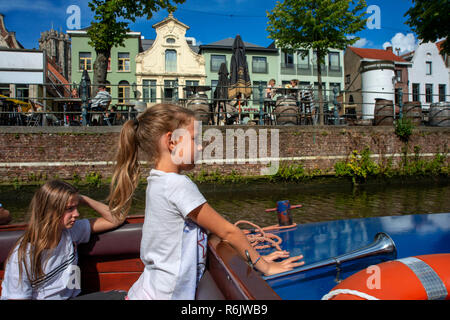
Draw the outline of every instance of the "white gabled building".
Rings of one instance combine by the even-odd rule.
[[[449,74],[449,70],[446,66],[444,60],[439,51],[437,44],[432,42],[420,43],[416,50],[402,56],[406,60],[411,62],[412,66],[409,70],[409,101],[420,101],[424,109],[428,109],[431,103],[434,103],[444,101],[450,101]]]

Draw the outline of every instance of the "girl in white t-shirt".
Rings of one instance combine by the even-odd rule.
[[[288,258],[288,253],[283,250],[262,258],[251,245],[241,230],[226,220],[209,205],[194,183],[187,176],[179,174],[183,170],[189,170],[194,168],[195,153],[201,150],[201,145],[195,142],[194,113],[187,109],[171,104],[159,104],[148,109],[135,120],[130,120],[125,123],[121,131],[117,151],[116,164],[111,184],[110,203],[112,214],[120,217],[127,214],[131,204],[133,194],[138,182],[139,171],[138,150],[143,150],[144,156],[139,159],[153,161],[155,165],[147,179],[145,218],[143,228],[140,252],[141,258],[145,266],[144,271],[128,292],[128,299],[194,299],[197,285],[204,271],[207,245],[206,230],[212,232],[232,245],[245,260],[248,254],[256,269],[268,275],[286,271],[303,264],[300,260],[302,256]],[[278,258],[287,258],[280,262],[273,262]]]
[[[2,285],[2,299],[42,299],[62,300],[74,298],[80,293],[80,271],[77,265],[78,258],[77,251],[77,244],[88,242],[91,234],[106,231],[120,225],[123,221],[112,216],[107,205],[79,194],[77,189],[68,183],[57,180],[46,182],[34,195],[29,208],[30,220],[25,231],[11,251],[6,263],[4,278]],[[78,205],[85,205],[93,209],[102,216],[98,218],[77,220],[79,216]]]

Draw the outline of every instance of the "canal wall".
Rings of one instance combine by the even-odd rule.
[[[260,176],[266,174],[273,174],[277,168],[287,164],[301,164],[306,171],[313,171],[322,175],[334,174],[334,166],[337,161],[345,161],[354,150],[370,149],[373,160],[379,162],[391,159],[394,166],[398,165],[406,149],[409,155],[428,159],[432,158],[438,153],[447,153],[450,139],[450,128],[421,127],[414,129],[407,145],[396,135],[393,127],[359,127],[337,126],[310,127],[303,126],[281,127],[247,126],[203,126],[202,131],[203,148],[201,161],[193,171],[192,175],[214,175]],[[101,177],[104,181],[111,177],[117,141],[121,127],[0,127],[0,183],[23,183],[46,180],[52,178],[83,180]],[[143,177],[152,165],[141,155]],[[445,159],[448,164],[449,157]]]

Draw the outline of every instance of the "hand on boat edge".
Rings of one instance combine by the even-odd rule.
[[[298,262],[296,262],[302,259],[303,259],[303,255],[298,255],[300,256],[296,256],[285,259],[279,262],[268,262],[269,266],[269,270],[264,274],[267,276],[289,271],[297,267],[304,265],[304,261]]]

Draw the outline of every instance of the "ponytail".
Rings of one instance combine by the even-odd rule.
[[[131,205],[133,194],[139,182],[139,173],[138,150],[142,151],[146,155],[148,160],[153,161],[158,159],[160,155],[159,144],[159,140],[161,136],[168,132],[172,132],[177,128],[188,125],[196,117],[194,112],[176,105],[168,104],[158,104],[147,109],[134,120],[130,120],[125,123],[121,131],[116,156],[116,162],[110,188],[110,193],[108,199],[111,212],[114,217],[123,220],[129,212]]]
[[[138,124],[138,120],[128,120],[123,126],[120,135],[116,157],[116,162],[110,186],[110,194],[108,198],[109,202],[109,207],[113,216],[118,219],[122,220],[128,213],[130,209],[132,196],[138,184],[139,178],[139,171],[138,152],[139,146],[136,134]]]

